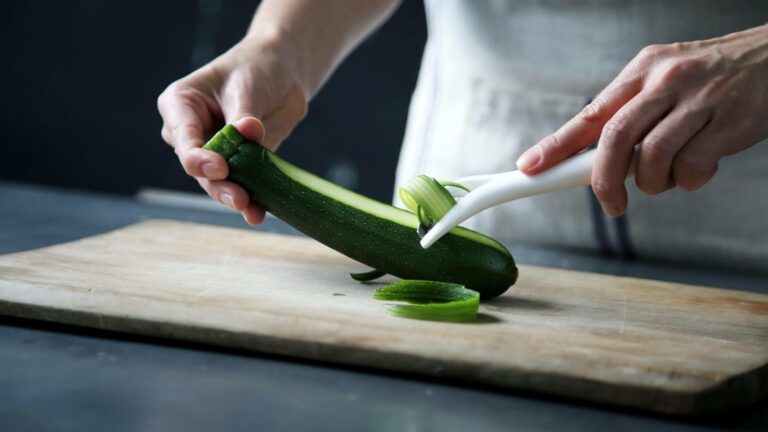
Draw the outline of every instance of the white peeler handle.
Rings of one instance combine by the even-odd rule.
[[[456,203],[421,240],[422,247],[427,248],[452,229],[469,218],[486,209],[503,203],[530,196],[590,185],[592,169],[596,153],[596,150],[588,150],[574,156],[539,174],[532,176],[528,176],[519,171],[514,171],[498,174],[468,177],[456,181],[470,188],[471,192]],[[637,156],[637,151],[633,158],[628,177],[634,175]]]

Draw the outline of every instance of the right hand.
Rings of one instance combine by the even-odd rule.
[[[249,201],[248,194],[243,188],[226,180],[229,166],[220,155],[201,148],[210,137],[226,123],[233,123],[246,139],[259,142],[274,152],[307,113],[307,91],[298,78],[297,69],[288,50],[274,39],[270,40],[251,37],[243,40],[221,56],[187,76],[171,84],[158,98],[158,108],[163,119],[162,137],[173,148],[186,172],[195,178],[204,190],[215,200],[241,213],[248,223],[254,225],[262,223],[265,211]]]

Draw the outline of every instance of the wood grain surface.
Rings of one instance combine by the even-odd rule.
[[[519,282],[504,295],[481,304],[479,321],[469,324],[426,322],[387,316],[387,304],[373,300],[372,292],[379,284],[359,284],[347,275],[366,268],[310,239],[156,219],[79,241],[0,257],[0,314],[111,330],[445,378],[456,381],[535,391],[587,400],[670,413],[689,413],[722,410],[755,401],[768,391],[768,296],[734,291],[521,265]]]

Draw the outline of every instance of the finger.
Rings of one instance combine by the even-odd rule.
[[[621,75],[605,89],[588,105],[576,116],[570,120],[554,133],[546,137],[524,153],[517,161],[517,167],[526,174],[533,175],[543,171],[578,152],[597,141],[604,125],[617,111],[640,91],[642,83],[639,79],[625,80]]]
[[[247,192],[239,186],[231,182],[219,180],[211,180],[204,178],[197,178],[197,181],[210,197],[222,204],[236,211],[243,212],[249,205],[249,198]]]
[[[206,178],[212,180],[224,180],[228,175],[228,166],[225,160],[217,153],[197,148],[190,148],[183,153],[177,154],[186,172],[191,176],[198,178]]]
[[[265,211],[261,208],[254,204],[249,202],[249,198],[247,192],[239,186],[233,183],[225,181],[213,181],[203,178],[197,178],[198,182],[203,189],[207,192],[210,197],[222,204],[242,214],[247,223],[251,225],[258,225],[262,223],[265,217]]]
[[[247,116],[236,120],[233,124],[238,130],[248,141],[261,142],[264,136],[265,128],[262,122],[256,118],[251,116]]]
[[[182,89],[175,84],[167,89],[158,97],[157,106],[163,120],[163,139],[174,148],[202,147],[204,131],[209,125],[210,119],[204,102],[193,91]]]
[[[694,176],[690,174],[680,174],[681,177],[684,177],[688,180],[681,180],[677,186],[684,190],[689,191],[689,192],[698,190],[711,180],[716,174],[719,169],[718,162],[714,162],[714,164],[708,171],[700,172]]]
[[[624,183],[634,151],[634,147],[641,139],[669,110],[671,106],[671,101],[669,97],[651,95],[646,92],[637,96],[616,112],[603,128],[599,141],[591,178],[592,188],[606,213],[611,216],[618,216],[624,213],[627,205],[627,195]]]
[[[205,116],[204,107],[186,97],[173,93],[165,93],[159,100],[158,104],[164,123],[163,138],[173,147],[183,167],[188,174],[195,177],[206,177],[212,179],[221,179],[226,178],[228,171],[226,164],[222,157],[213,152],[204,151],[200,148],[204,143]]]
[[[672,163],[672,171],[674,180],[677,186],[688,191],[693,191],[699,189],[711,179],[717,172],[719,159],[724,155],[720,149],[720,143],[727,142],[732,138],[722,133],[722,128],[714,126],[712,122],[700,130],[675,156]]]
[[[651,195],[656,195],[669,189],[674,183],[672,172],[672,162],[675,156],[698,131],[705,127],[711,115],[708,111],[689,109],[683,106],[679,106],[674,109],[653,128],[644,138],[639,149],[639,158],[636,173],[635,181],[639,189]]]
[[[229,87],[222,96],[221,106],[225,121],[236,126],[240,132],[247,140],[262,142],[264,134],[264,125],[260,119],[262,118],[263,104],[258,102],[258,98],[245,89],[250,88],[250,84],[245,83]]]
[[[290,134],[299,122],[306,116],[307,108],[303,92],[298,86],[294,86],[288,94],[282,104],[274,111],[264,117],[264,126],[266,133],[263,143],[266,147],[274,151]]]
[[[261,208],[251,203],[242,212],[242,214],[247,223],[254,225],[259,225],[264,221],[265,217],[265,211]]]
[[[234,125],[247,140],[262,143],[263,145],[265,133],[265,126],[261,119],[261,110],[257,105],[254,100],[245,96],[239,95],[232,105],[232,109],[227,107],[231,104],[226,104],[223,109],[226,122]]]
[[[259,102],[260,98],[252,94],[252,92],[245,90],[252,86],[249,84],[244,83],[237,85],[232,85],[225,90],[221,97],[221,105],[224,118],[227,123],[234,124],[244,118],[252,118],[261,119],[263,116],[263,103]]]

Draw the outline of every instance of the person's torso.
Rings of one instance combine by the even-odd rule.
[[[397,185],[420,173],[450,180],[468,175],[512,170],[519,154],[558,128],[612,80],[645,45],[712,38],[768,22],[768,2],[607,0],[583,1],[426,0],[429,37],[412,105],[397,176]],[[712,248],[713,254],[703,261],[718,259],[748,260],[759,266],[760,259],[768,258],[768,237],[764,215],[768,203],[755,205],[755,185],[768,186],[768,145],[761,145],[723,161],[718,176],[699,193],[672,191],[653,198],[640,193],[629,181],[630,207],[627,218],[618,222],[599,215],[587,190],[574,190],[526,199],[490,210],[470,220],[468,226],[500,238],[573,247],[621,249],[626,242],[643,256],[676,257]]]

